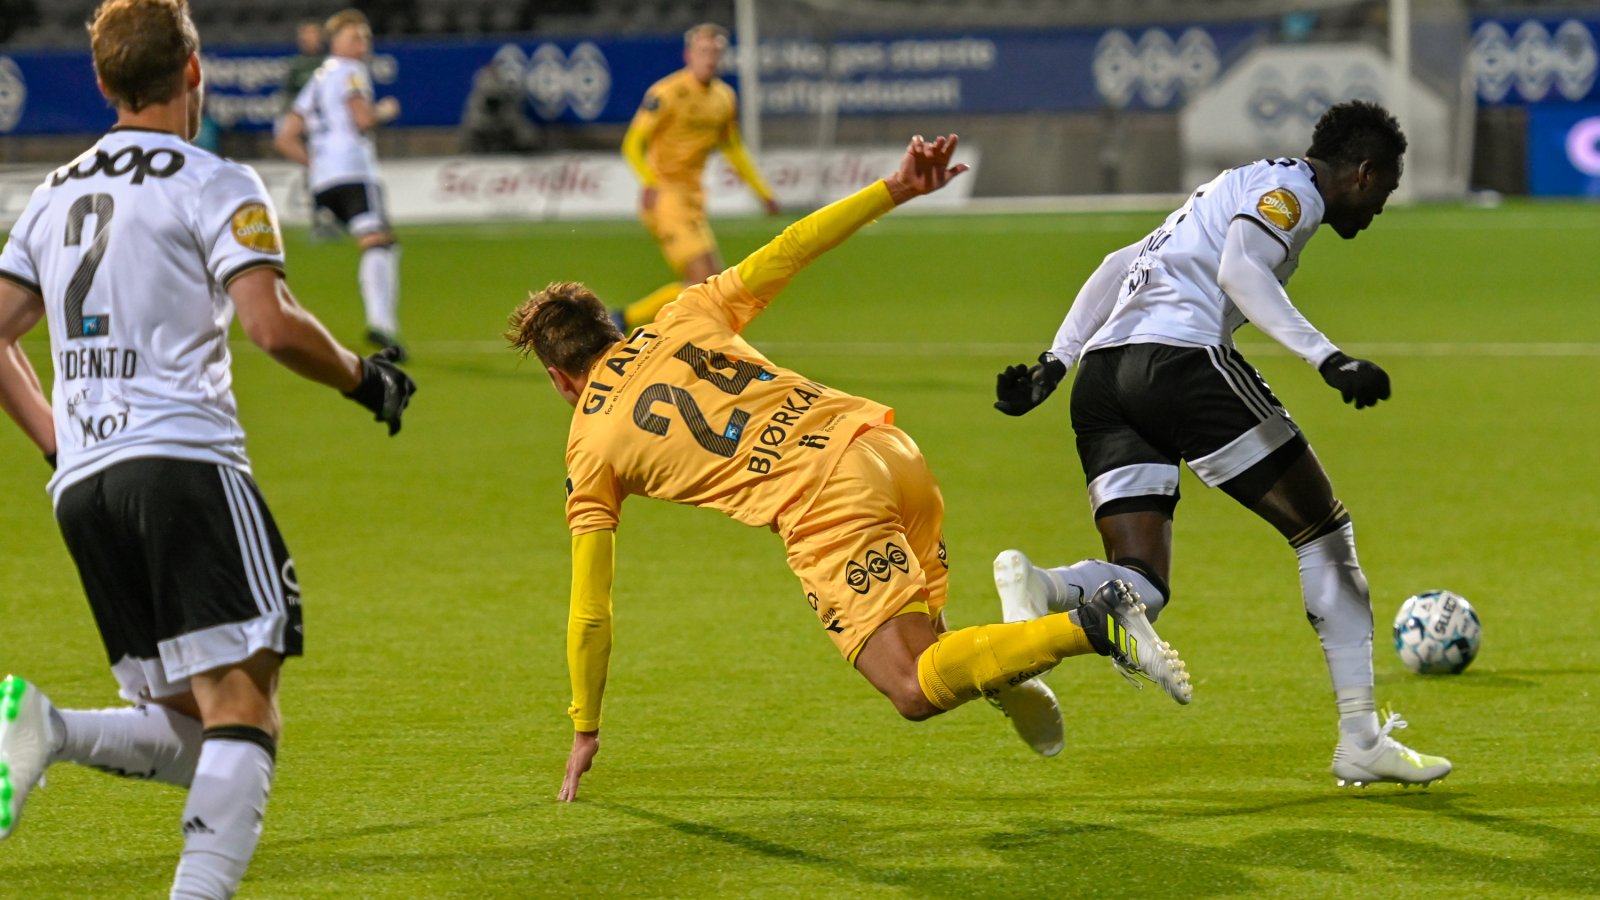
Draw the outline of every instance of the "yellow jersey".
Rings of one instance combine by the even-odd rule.
[[[802,266],[856,228],[894,206],[881,181],[824,211],[849,227],[820,240],[812,234],[828,215],[810,216],[736,266],[684,291],[654,322],[607,349],[590,370],[569,431],[566,458],[568,474],[566,513],[572,534],[616,528],[623,498],[638,495],[719,510],[745,524],[773,527],[784,510],[804,511],[843,451],[862,430],[893,421],[890,407],[834,389],[772,362],[742,338],[741,333]]]
[[[628,129],[647,136],[646,160],[660,182],[700,188],[705,162],[711,151],[736,139],[737,124],[735,91],[718,77],[703,85],[685,68],[656,82],[647,92]]]

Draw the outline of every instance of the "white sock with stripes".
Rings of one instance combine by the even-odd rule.
[[[274,773],[274,744],[264,732],[244,725],[208,729],[183,815],[184,845],[171,891],[172,900],[212,900],[234,896],[260,839],[263,819]]]
[[[152,780],[184,787],[190,786],[200,754],[202,726],[199,721],[162,706],[153,704],[138,707],[95,710],[55,710],[65,740],[53,759],[92,767],[118,776]]]
[[[1047,601],[1051,612],[1071,611],[1080,606],[1107,581],[1118,579],[1131,583],[1147,607],[1147,617],[1154,622],[1167,600],[1155,584],[1138,571],[1102,560],[1088,559],[1069,566],[1039,570],[1047,587]]]
[[[359,279],[368,327],[392,337],[398,335],[399,247],[396,243],[366,248],[363,252],[359,264]]]

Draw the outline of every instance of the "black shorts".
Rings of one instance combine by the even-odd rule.
[[[55,514],[77,568],[123,696],[131,701],[175,695],[188,689],[188,676],[245,660],[263,649],[294,657],[302,653],[303,637],[299,587],[293,563],[271,515],[249,475],[229,466],[164,458],[143,458],[123,461],[67,487],[59,497]]]
[[[314,199],[316,206],[329,211],[351,235],[357,237],[389,230],[381,186],[376,181],[335,185],[316,193]]]
[[[1305,451],[1306,441],[1259,373],[1231,347],[1196,348],[1144,343],[1095,350],[1082,357],[1071,395],[1071,420],[1096,517],[1140,510],[1172,510],[1177,502],[1180,459],[1209,487],[1220,486],[1247,503],[1255,501]]]

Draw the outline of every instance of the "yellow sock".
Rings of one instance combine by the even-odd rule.
[[[976,626],[943,634],[935,644],[929,646],[918,659],[918,679],[925,695],[938,708],[948,710],[997,689],[1015,684],[1049,669],[1066,657],[1095,653],[1088,635],[1065,614],[1055,614],[1025,622]]]
[[[664,306],[676,299],[684,287],[683,282],[675,281],[662,286],[643,298],[625,307],[623,311],[624,319],[628,330],[650,323]]]

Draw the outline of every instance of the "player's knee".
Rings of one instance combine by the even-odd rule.
[[[1319,511],[1300,517],[1299,530],[1288,536],[1288,544],[1297,550],[1319,539],[1336,532],[1352,522],[1348,512],[1340,501],[1334,498],[1329,506]]]
[[[903,679],[889,690],[885,692],[887,697],[901,716],[910,721],[922,721],[930,718],[943,711],[932,703],[924,693],[914,673],[907,679]]]

